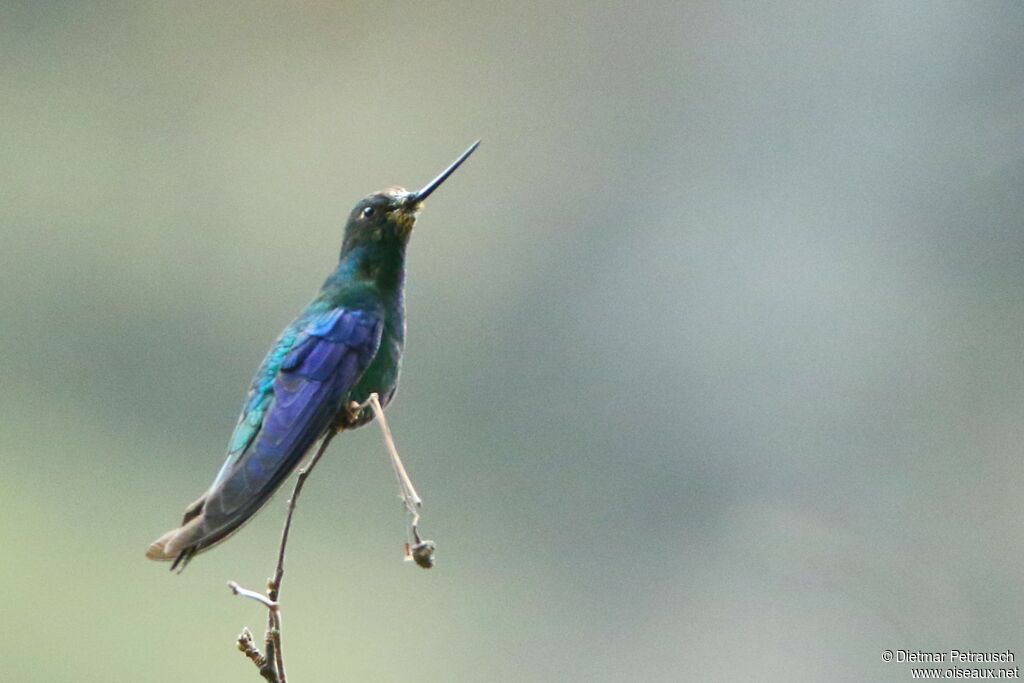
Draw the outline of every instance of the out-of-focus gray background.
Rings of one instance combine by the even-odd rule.
[[[0,497],[3,678],[22,681],[258,681],[232,643],[241,626],[261,627],[262,607],[228,595],[226,579],[259,588],[271,570],[286,497],[282,495],[234,539],[175,576],[143,559],[143,551],[213,479],[251,374],[270,343],[334,267],[343,219],[358,197],[386,185],[421,185],[479,136],[485,144],[429,203],[410,249],[410,330],[401,391],[390,412],[399,445],[426,503],[423,529],[439,542],[438,568],[426,573],[401,561],[402,513],[376,428],[343,436],[317,471],[299,506],[284,597],[291,680],[453,681],[908,680],[910,665],[882,663],[883,649],[1009,649],[1022,656],[1024,369],[1024,9],[1018,2],[552,4],[146,3],[5,2],[0,7],[0,323],[3,394]]]

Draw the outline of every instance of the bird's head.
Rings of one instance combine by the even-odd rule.
[[[391,187],[367,196],[358,202],[350,214],[345,232],[343,251],[359,244],[374,243],[396,243],[403,244],[407,242],[423,203],[416,200],[415,194],[399,187]]]
[[[342,250],[342,254],[360,245],[378,244],[403,247],[408,241],[417,218],[427,197],[449,177],[475,150],[481,142],[477,141],[443,172],[419,191],[409,191],[400,187],[391,187],[369,195],[358,202],[350,214],[346,227]]]

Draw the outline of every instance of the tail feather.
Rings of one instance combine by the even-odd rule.
[[[206,493],[187,507],[180,527],[170,530],[151,543],[146,552],[146,558],[156,561],[172,561],[171,570],[183,569],[205,541],[210,544],[207,539],[209,535],[207,521],[203,514],[207,497]]]
[[[173,561],[170,570],[183,569],[198,550],[198,544],[195,540],[198,524],[189,524],[167,532],[149,546],[145,554],[148,559],[159,561]],[[202,522],[199,517],[194,522]]]
[[[225,540],[249,520],[272,496],[277,486],[273,486],[258,492],[249,500],[248,504],[227,515],[219,514],[216,503],[208,511],[208,503],[211,497],[217,498],[219,491],[208,492],[186,508],[181,526],[166,532],[150,544],[146,552],[146,557],[153,561],[172,561],[171,570],[183,570],[195,555]]]

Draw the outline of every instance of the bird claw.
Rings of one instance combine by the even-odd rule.
[[[351,401],[345,406],[345,410],[348,426],[353,425],[357,423],[360,415],[364,407],[363,405],[355,401]]]

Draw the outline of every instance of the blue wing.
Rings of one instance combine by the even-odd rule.
[[[152,559],[185,559],[225,538],[253,515],[267,500],[335,420],[347,397],[378,351],[382,333],[382,314],[376,310],[334,308],[306,314],[285,330],[257,372],[229,444],[228,457],[207,493],[187,510],[182,527],[167,533],[149,548]]]

